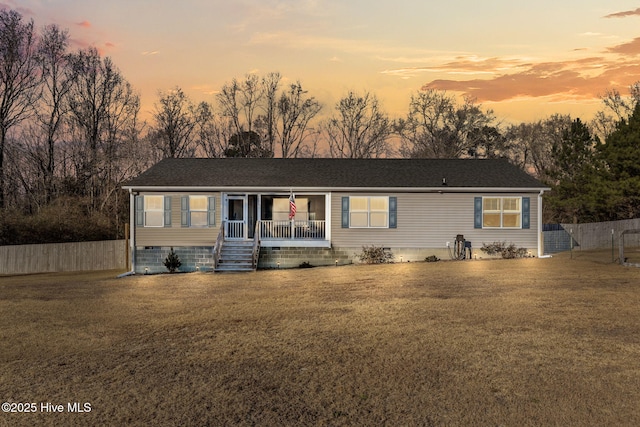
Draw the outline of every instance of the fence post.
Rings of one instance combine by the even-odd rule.
[[[615,261],[614,252],[614,229],[611,229],[611,245],[612,263],[616,262]]]
[[[572,259],[573,245],[573,228],[571,228],[570,231],[570,259]]]

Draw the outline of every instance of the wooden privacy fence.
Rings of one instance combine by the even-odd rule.
[[[625,220],[595,223],[573,224],[548,224],[544,226],[543,236],[544,242],[544,252],[548,254],[553,253],[570,250],[573,242],[573,249],[591,250],[592,249],[606,249],[618,246],[622,232],[632,229],[640,229],[640,219]],[[640,246],[640,234],[626,236],[625,241],[625,246],[631,246],[636,247]]]
[[[25,274],[52,272],[85,271],[95,270],[128,269],[127,240],[112,240],[110,241],[101,241],[28,245],[0,246],[0,275]]]

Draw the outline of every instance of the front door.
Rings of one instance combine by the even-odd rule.
[[[225,218],[226,223],[225,232],[225,237],[228,239],[247,239],[247,196],[227,196],[227,208]]]

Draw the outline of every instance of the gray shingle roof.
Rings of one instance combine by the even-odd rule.
[[[270,159],[236,158],[213,159],[189,158],[185,159],[165,159],[125,184],[125,188],[138,189],[152,187],[199,187],[219,188],[240,187],[269,188],[393,188],[442,188],[444,177],[449,188],[489,188],[544,189],[545,185],[504,159],[330,159],[326,158],[306,159]]]

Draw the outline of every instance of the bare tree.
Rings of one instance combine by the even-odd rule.
[[[284,157],[296,157],[302,155],[316,155],[317,141],[306,148],[305,141],[313,132],[308,123],[317,115],[321,108],[320,104],[303,89],[299,81],[284,90],[280,90],[281,75],[274,71],[261,78],[254,74],[249,74],[241,81],[235,79],[223,86],[217,97],[220,114],[208,125],[210,142],[206,143],[204,151],[210,155],[221,153],[232,156],[251,156],[272,157],[278,148]],[[222,136],[227,137],[226,144],[221,144]]]
[[[277,95],[281,79],[281,75],[276,72],[272,72],[263,77],[262,81],[264,104],[264,115],[262,120],[265,130],[263,139],[266,150],[273,152],[275,143],[276,133],[275,127],[276,125],[276,117],[278,112],[277,107]]]
[[[101,190],[101,185],[111,172],[110,163],[120,155],[119,149],[124,142],[122,136],[129,135],[137,125],[137,114],[139,110],[139,96],[131,87],[108,57],[102,59],[95,48],[89,48],[72,55],[72,65],[76,77],[71,88],[69,99],[73,129],[76,133],[81,151],[76,158],[77,177],[85,188],[92,208],[98,209],[99,203],[98,197]]]
[[[249,150],[252,154],[259,153],[261,157],[273,157],[272,147],[266,146],[261,136],[255,131],[264,125],[257,126],[258,112],[264,97],[264,86],[257,75],[249,73],[241,83],[235,78],[229,83],[225,84],[217,95],[222,117],[229,121],[233,140],[233,145],[239,147],[246,147],[253,146],[257,148]],[[240,153],[248,150],[239,150],[234,148],[233,153]],[[256,135],[260,140],[256,140]]]
[[[199,152],[203,154],[207,157],[223,157],[225,152],[229,148],[228,146],[232,133],[231,127],[228,119],[214,115],[212,106],[208,103],[202,102],[197,109],[198,116],[196,134],[196,139]]]
[[[36,44],[33,21],[25,23],[17,11],[2,9],[0,13],[0,209],[5,208],[5,166],[4,155],[9,131],[32,114],[33,101],[39,81],[36,58]]]
[[[312,97],[306,97],[307,93],[298,82],[290,85],[288,90],[282,93],[277,103],[278,119],[277,127],[278,139],[283,158],[294,157],[298,157],[301,155],[307,155],[314,150],[307,146],[305,149],[305,141],[312,131],[309,127],[309,123],[320,111],[322,107],[320,103]]]
[[[571,128],[572,120],[569,115],[555,114],[543,120],[533,123],[522,123],[518,125],[513,125],[507,129],[506,136],[507,140],[511,142],[511,150],[508,156],[513,163],[545,182],[549,182],[554,172],[556,163],[552,153],[553,147],[561,144],[564,135]]]
[[[45,202],[50,201],[54,190],[55,160],[55,146],[59,139],[62,126],[68,112],[68,106],[67,97],[70,91],[74,76],[68,51],[69,36],[68,31],[64,31],[54,24],[44,28],[38,46],[37,57],[42,79],[42,84],[40,94],[36,101],[35,108],[38,125],[41,131],[41,138],[45,148],[41,164],[44,183],[43,187]]]
[[[389,118],[382,110],[376,96],[367,92],[362,95],[350,92],[338,102],[335,108],[337,113],[324,124],[324,131],[328,140],[331,157],[346,158],[377,158],[389,155],[390,151],[388,140],[392,132],[392,124]]]
[[[151,132],[154,145],[162,151],[164,158],[189,157],[194,155],[196,148],[193,138],[202,122],[210,118],[210,107],[206,104],[195,105],[181,89],[177,87],[169,91],[159,94],[160,98],[155,107],[155,112],[153,116],[155,123]]]
[[[450,158],[469,156],[477,156],[481,152],[487,153],[486,144],[490,129],[495,118],[491,110],[483,111],[480,105],[476,104],[474,99],[466,97],[462,105],[458,105],[454,97],[448,95],[444,92],[431,89],[417,92],[411,96],[407,119],[398,121],[397,130],[401,137],[401,154],[405,157]]]
[[[140,148],[138,115],[140,110],[140,96],[126,80],[122,79],[120,83],[113,88],[110,99],[106,107],[105,139],[103,143],[102,154],[102,182],[100,211],[104,211],[109,203],[113,208],[113,213],[118,219],[120,206],[117,199],[120,186],[123,181],[142,171],[139,165],[141,160],[135,157]],[[115,198],[114,204],[110,202]]]
[[[597,112],[591,123],[592,133],[602,141],[606,140],[610,134],[614,132],[618,123],[630,117],[633,113],[640,100],[640,81],[632,84],[629,88],[629,95],[624,98],[617,89],[608,89],[601,98],[604,108]]]
[[[234,134],[240,134],[244,131],[248,132],[252,132],[257,108],[262,95],[258,76],[254,74],[249,74],[245,76],[245,80],[240,82],[235,78],[229,83],[225,84],[217,95],[217,99],[220,105],[223,116],[228,117],[233,125]]]

